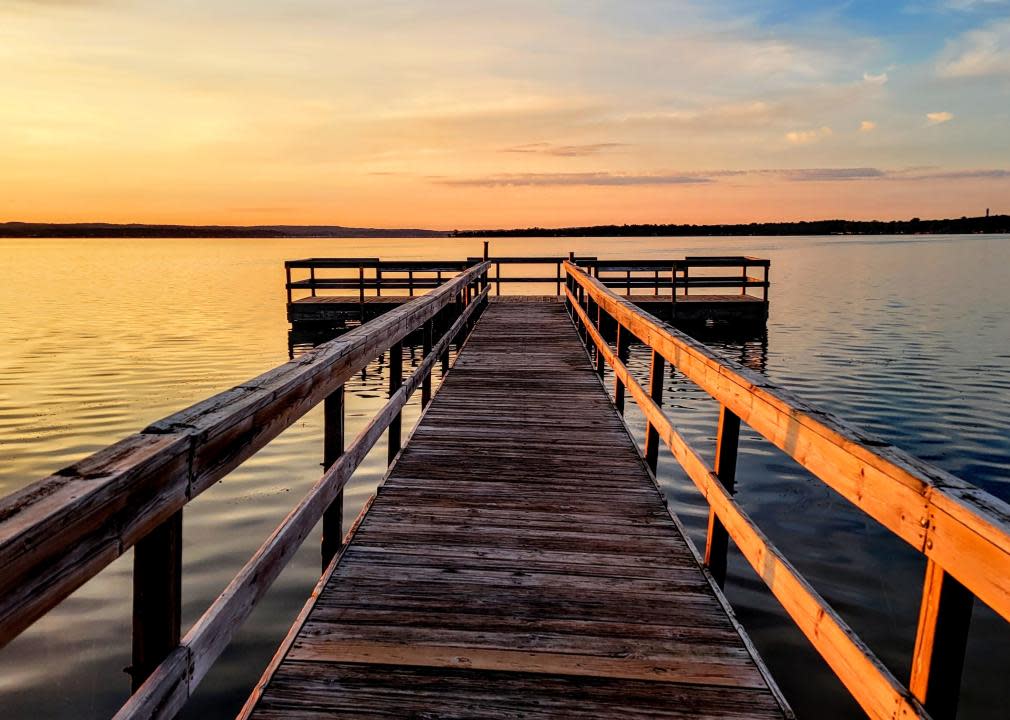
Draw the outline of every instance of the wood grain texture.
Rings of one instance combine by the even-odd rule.
[[[789,717],[671,517],[639,454],[596,375],[561,303],[491,303],[397,460],[363,520],[247,710],[253,718],[350,717],[623,717],[776,718]]]

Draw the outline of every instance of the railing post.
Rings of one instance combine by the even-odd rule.
[[[605,358],[599,346],[596,346],[596,371],[601,380],[605,374]],[[604,314],[598,302],[596,305],[597,314],[596,321],[596,326],[602,340],[603,338],[603,322]]]
[[[720,481],[731,495],[734,489],[738,454],[740,423],[739,417],[723,405],[720,410],[714,470]],[[705,564],[720,587],[724,587],[726,575],[728,546],[728,533],[714,511],[710,510],[705,555]]]
[[[285,267],[286,283],[286,287],[287,303],[291,304],[292,300],[291,277],[291,269],[286,263]]]
[[[763,301],[766,302],[768,301],[769,293],[769,289],[768,285],[769,281],[769,274],[770,266],[766,264],[764,267],[764,278],[763,297]]]
[[[452,324],[449,319],[448,314],[448,304],[438,311],[439,338],[443,335],[447,333]],[[444,378],[446,373],[448,373],[448,347],[452,339],[445,343],[445,348],[442,352],[441,360],[442,366],[442,377]]]
[[[973,594],[930,558],[927,565],[913,659],[909,690],[921,702],[934,720],[953,720],[956,716],[965,654],[974,600]]]
[[[358,267],[359,271],[359,297],[360,319],[361,324],[366,323],[365,312],[365,274],[363,265],[360,263]]]
[[[408,295],[412,297],[414,294],[413,270],[408,270]]]
[[[423,346],[422,359],[426,358],[432,353],[434,319],[430,319],[423,325]],[[426,408],[430,402],[432,389],[431,371],[427,371],[422,381],[421,396],[421,401],[422,409]]]
[[[389,349],[389,397],[393,396],[402,386],[403,352],[402,342],[398,342]],[[401,448],[402,422],[402,411],[397,413],[390,423],[388,430],[388,463],[391,464]]]
[[[616,343],[618,359],[623,363],[627,363],[629,352],[631,335],[629,331],[622,326],[620,322],[617,322],[617,331]],[[625,386],[615,372],[615,405],[619,413],[624,414],[625,406]]]
[[[310,267],[310,288],[311,296],[314,297],[316,296],[316,288],[315,267]]]
[[[657,405],[661,406],[664,386],[665,364],[665,358],[653,349],[650,376],[650,396]],[[650,422],[647,427],[645,453],[646,463],[655,476],[657,470],[658,462],[659,440],[658,430]]]
[[[744,262],[742,270],[742,281],[741,294],[746,296],[747,292],[748,272],[748,265]]]
[[[345,389],[343,384],[324,399],[324,430],[323,469],[328,470],[344,452],[345,430]],[[322,566],[324,572],[342,544],[343,489],[341,490],[324,512],[322,522],[322,540],[321,544]]]
[[[556,262],[556,294],[559,295],[561,294],[561,283],[562,279],[561,268],[562,266],[561,262]]]
[[[136,691],[159,664],[179,645],[181,625],[182,523],[181,509],[136,543],[134,550],[132,666],[130,670],[132,691]]]
[[[376,266],[375,272],[376,282],[376,296],[381,298],[382,267],[381,269],[381,264]]]

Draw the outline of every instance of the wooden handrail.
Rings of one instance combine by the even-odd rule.
[[[634,394],[649,421],[708,500],[718,519],[799,626],[871,717],[898,717],[897,708],[922,715],[921,702],[936,717],[954,717],[961,660],[950,656],[964,650],[963,638],[943,628],[967,628],[966,613],[970,616],[971,604],[959,600],[964,587],[1006,619],[1010,619],[1010,505],[976,487],[852,427],[831,414],[814,407],[755,372],[725,358],[633,305],[571,262],[565,262],[567,303],[584,336],[614,368],[619,381]],[[580,306],[587,301],[663,357],[729,411],[870,516],[929,558],[910,692],[901,686],[773,547],[734,502],[715,474],[675,431],[669,421],[630,374],[593,325],[592,315]]]
[[[187,634],[180,644],[118,712],[114,720],[131,720],[137,718],[172,718],[183,706],[260,599],[338,495],[367,454],[386,430],[399,429],[394,422],[411,396],[425,382],[441,353],[448,349],[449,344],[472,320],[476,310],[487,297],[490,288],[486,286],[468,304],[452,326],[405,381],[395,383],[397,387],[390,399],[275,530]],[[391,457],[400,449],[398,441],[390,444]]]
[[[155,423],[144,430],[0,500],[0,647],[8,642],[145,536],[175,515],[190,500],[241,464],[375,358],[451,305],[472,286],[479,283],[486,299],[488,263],[471,267],[437,289],[256,378]]]

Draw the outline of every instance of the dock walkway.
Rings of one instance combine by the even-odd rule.
[[[788,718],[787,706],[666,508],[642,458],[595,373],[563,305],[556,302],[492,303],[481,317],[454,366],[366,512],[246,706],[252,718],[365,717],[519,717]]]

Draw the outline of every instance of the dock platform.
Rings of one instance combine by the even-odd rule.
[[[603,387],[561,302],[493,302],[481,317],[450,372],[306,612],[270,670],[251,718],[366,717],[522,717],[787,718],[786,705],[668,511],[643,459]]]

